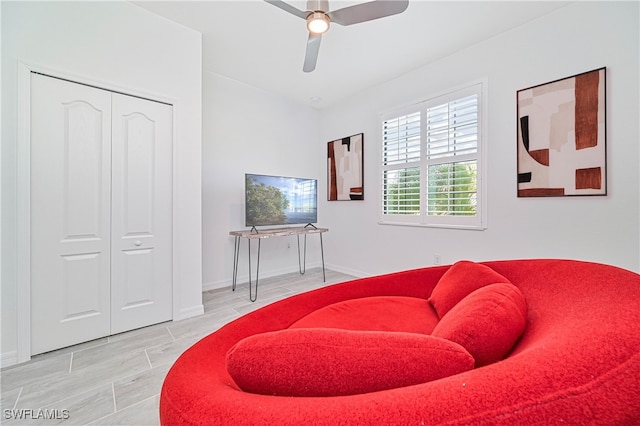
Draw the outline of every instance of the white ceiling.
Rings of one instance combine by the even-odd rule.
[[[334,23],[322,39],[316,70],[306,74],[302,70],[308,32],[304,20],[260,0],[210,0],[206,1],[133,1],[141,7],[203,33],[203,69],[297,101],[318,108],[326,107],[369,87],[385,82],[426,64],[530,21],[568,4],[564,1],[441,1],[411,0],[408,9],[402,14],[344,27]],[[365,1],[332,0],[330,4],[331,11]],[[290,0],[289,3],[300,9],[306,9],[306,1]]]

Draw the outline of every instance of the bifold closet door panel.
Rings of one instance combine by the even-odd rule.
[[[112,334],[172,319],[172,106],[139,98],[114,93],[112,99],[112,213],[111,330]]]
[[[31,151],[31,192],[30,197],[31,245],[31,353],[36,354],[109,335],[110,321],[111,148],[111,92],[31,73]]]

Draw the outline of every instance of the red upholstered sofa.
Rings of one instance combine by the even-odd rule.
[[[243,391],[228,371],[234,363],[234,354],[240,352],[239,381],[253,374],[259,379],[278,380],[274,372],[282,367],[263,346],[278,337],[298,339],[306,333],[337,333],[335,357],[319,349],[321,341],[309,340],[309,352],[299,357],[300,346],[278,354],[301,369],[308,363],[313,373],[325,361],[335,367],[342,359],[347,365],[353,361],[341,344],[351,336],[365,339],[391,337],[391,354],[405,338],[419,342],[406,350],[419,358],[424,341],[437,340],[438,347],[449,343],[455,356],[465,358],[466,349],[429,335],[454,311],[473,312],[472,327],[492,316],[458,308],[466,299],[454,300],[442,317],[438,311],[435,287],[452,266],[438,266],[355,280],[290,297],[243,316],[204,338],[182,354],[168,373],[161,392],[160,419],[163,425],[301,425],[550,424],[596,424],[627,425],[640,424],[640,275],[613,266],[569,260],[514,260],[482,263],[518,288],[526,303],[524,331],[520,327],[514,344],[501,358],[462,368],[462,372],[388,389],[358,393],[351,389],[341,396],[307,396],[303,380],[284,380],[284,386],[292,383],[299,396],[291,396],[280,390]],[[392,362],[370,370],[370,378],[394,374]],[[254,340],[263,341],[256,359],[242,352],[243,346],[252,346]],[[307,380],[322,384],[322,377],[311,377],[302,369],[299,374]],[[472,283],[476,276],[470,272],[463,278]],[[358,343],[348,347],[361,351],[364,346]],[[332,392],[321,385],[314,391]],[[413,360],[406,369],[410,370],[418,363]],[[439,362],[447,361],[434,350]],[[337,387],[354,384],[335,382]],[[382,359],[389,352],[379,351]]]

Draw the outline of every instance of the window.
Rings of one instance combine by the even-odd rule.
[[[401,110],[386,114],[382,117],[381,214],[381,223],[454,227],[483,228],[481,181],[482,166],[481,162],[482,134],[481,106],[482,84],[478,83],[468,88],[431,99]]]

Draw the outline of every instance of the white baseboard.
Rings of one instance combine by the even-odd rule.
[[[202,290],[203,292],[206,291],[219,289],[226,288],[231,286],[231,281],[229,280],[220,280],[222,281],[217,281],[213,282],[203,283]]]
[[[345,274],[353,276],[357,278],[363,278],[373,276],[372,274],[338,265],[330,264],[326,264],[326,269]]]
[[[202,287],[202,291],[214,290],[228,287],[230,288],[232,284],[232,280],[230,279],[223,279],[225,280],[220,280],[211,282],[203,283]],[[240,277],[238,277],[238,282],[242,282]]]
[[[174,321],[178,321],[197,316],[204,314],[204,306],[205,305],[201,304],[200,305],[196,305],[188,308],[181,309],[179,312],[178,317],[173,319]]]
[[[299,273],[299,268],[297,265],[291,267],[283,268],[264,272],[260,271],[259,279],[261,280],[291,273]],[[224,288],[231,288],[232,284],[232,278],[205,283],[203,282],[202,291],[214,290]],[[248,273],[243,275],[238,274],[237,280],[237,284],[243,284],[249,282],[249,277]],[[319,268],[322,266],[321,262],[311,262],[306,265],[306,269],[309,270],[315,268]],[[252,275],[251,277],[253,283],[256,278],[252,271]],[[326,266],[325,264],[326,269],[330,269]]]
[[[8,351],[10,352],[5,352],[0,354],[0,368],[2,368],[12,366],[17,364],[18,362],[17,355],[17,351]]]

